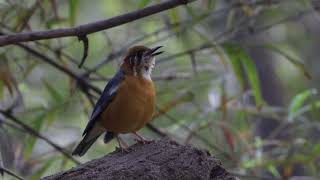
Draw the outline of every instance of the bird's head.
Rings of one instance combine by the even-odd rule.
[[[160,54],[164,52],[162,51],[156,51],[162,47],[163,46],[159,46],[151,49],[144,46],[135,46],[130,48],[129,48],[125,56],[124,61],[121,67],[123,69],[124,69],[127,74],[141,76],[147,79],[151,79],[150,76],[155,65],[155,56],[159,55]]]

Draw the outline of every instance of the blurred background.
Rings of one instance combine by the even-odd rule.
[[[158,139],[166,135],[182,144],[189,144],[208,151],[221,160],[223,166],[240,179],[293,179],[297,177],[319,178],[320,162],[320,101],[318,92],[320,79],[319,57],[320,35],[320,1],[314,0],[199,0],[185,5],[110,29],[88,35],[89,41],[88,56],[82,68],[78,68],[83,52],[83,44],[76,38],[61,38],[0,47],[0,166],[5,168],[27,179],[35,179],[71,168],[82,162],[97,158],[115,150],[117,143],[113,141],[105,146],[101,137],[85,155],[80,158],[68,155],[79,141],[94,104],[107,82],[118,69],[124,52],[132,45],[144,45],[150,47],[162,45],[165,52],[158,57],[153,76],[157,91],[157,112],[152,123],[139,132],[151,139]],[[4,34],[71,27],[113,17],[164,1],[161,0],[92,0],[0,0],[0,32]],[[129,144],[135,143],[131,135],[122,135]],[[3,179],[12,179],[10,175],[4,174]]]

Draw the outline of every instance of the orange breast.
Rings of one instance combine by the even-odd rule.
[[[155,91],[154,86],[152,81],[146,80],[141,78],[137,76],[126,76],[125,80],[120,86],[117,92],[116,96],[103,113],[101,114],[100,121],[105,128],[109,131],[119,133],[127,133],[136,131],[142,128],[147,122],[151,120],[155,107]]]

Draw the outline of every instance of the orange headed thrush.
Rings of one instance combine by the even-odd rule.
[[[145,142],[146,140],[141,136],[135,133],[140,129],[148,122],[151,120],[155,107],[156,94],[153,82],[151,79],[152,70],[155,65],[155,56],[163,52],[156,52],[161,46],[152,49],[142,46],[134,46],[128,50],[121,66],[119,70],[113,78],[107,84],[101,96],[95,105],[90,119],[83,133],[83,138],[72,154],[81,156],[84,155],[101,134],[105,133],[104,142],[107,143],[115,137],[117,137],[120,147],[122,149],[120,138],[117,134],[124,133],[133,133],[138,137],[140,141]]]

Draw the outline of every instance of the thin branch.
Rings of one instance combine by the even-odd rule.
[[[9,175],[15,178],[20,180],[24,180],[25,179],[21,177],[10,170],[5,168],[1,166],[0,165],[0,176],[2,173],[1,172],[4,172]]]
[[[176,23],[172,24],[170,24],[155,31],[133,40],[118,50],[114,52],[112,52],[103,60],[88,71],[82,76],[86,76],[96,71],[105,65],[118,57],[119,57],[129,48],[135,44],[136,44],[143,41],[148,38],[155,36],[166,31],[168,31],[179,26],[181,26],[181,24],[185,24],[183,26],[179,28],[179,32],[182,32],[187,30],[189,26],[195,25],[195,24],[199,23],[207,17],[211,16],[211,15],[216,13],[216,11],[214,12],[209,14],[205,14],[200,16],[195,19],[198,21],[192,20],[186,20],[183,22]],[[174,35],[179,33],[175,31],[174,33],[171,33],[162,38],[163,40],[173,36]],[[156,42],[160,42],[162,40],[158,38]]]
[[[191,79],[192,77],[193,76],[189,73],[179,73],[175,74],[163,75],[156,76],[152,76],[152,80],[155,81],[165,81],[178,80]],[[90,78],[87,78],[91,81],[108,81],[112,78],[110,77],[94,77]]]
[[[146,126],[148,128],[152,131],[161,136],[162,137],[164,137],[168,135],[157,128],[151,123],[147,123]]]
[[[55,49],[46,44],[38,42],[35,42],[35,44],[43,47],[54,53],[57,57],[60,55],[64,57],[74,64],[77,65],[79,65],[79,62],[70,55],[61,49],[58,53],[58,49]],[[93,72],[95,76],[100,77],[98,78],[102,78],[105,77],[98,72]],[[91,70],[90,69],[84,65],[81,68],[87,71]]]
[[[53,147],[54,148],[61,153],[66,157],[71,160],[77,165],[82,164],[72,156],[63,148],[57,144],[50,140],[40,133],[35,130],[31,127],[22,121],[13,116],[12,114],[6,111],[2,110],[0,110],[0,113],[12,121],[20,126],[30,134],[38,138],[43,140]]]
[[[18,125],[12,122],[6,121],[6,120],[1,118],[0,121],[0,123],[4,125],[12,128],[19,131],[24,132],[26,133],[27,131],[26,130],[22,128]]]
[[[229,154],[224,151],[219,147],[214,144],[213,144],[207,139],[203,137],[197,133],[192,131],[189,127],[183,124],[181,124],[181,127],[187,131],[192,132],[193,132],[194,137],[199,138],[197,139],[201,141],[219,153],[226,158],[232,160],[232,158]],[[166,112],[162,111],[161,108],[158,107],[157,110],[165,117],[169,120],[174,123],[176,123],[179,121],[175,119],[175,118],[171,116]]]
[[[86,35],[80,35],[82,36],[78,36],[79,41],[82,41],[83,43],[84,50],[83,51],[83,56],[79,65],[78,66],[80,69],[84,63],[86,58],[87,58],[88,55],[89,43],[88,39]]]
[[[18,44],[18,46],[24,49],[30,53],[44,61],[49,64],[73,78],[76,79],[81,86],[81,88],[89,88],[96,92],[96,93],[101,94],[102,92],[98,87],[94,86],[86,81],[86,80],[80,77],[76,74],[70,70],[66,68],[65,67],[60,65],[50,58],[42,54],[36,50],[26,45],[20,44]]]
[[[188,55],[196,52],[205,50],[211,48],[215,46],[221,45],[231,39],[228,39],[220,40],[221,37],[225,36],[229,33],[238,33],[242,31],[246,28],[241,25],[242,28],[238,29],[235,32],[235,29],[229,29],[220,33],[216,36],[213,38],[213,42],[208,42],[201,45],[197,47],[193,48],[162,58],[161,58],[157,60],[157,64],[172,60],[179,57]],[[309,11],[298,12],[297,14],[283,18],[276,22],[272,23],[268,25],[264,25],[260,27],[255,28],[253,32],[246,35],[241,38],[245,38],[250,35],[253,35],[264,32],[278,25],[302,18],[314,12],[314,10],[307,10]],[[242,23],[246,23],[246,21],[242,21]],[[243,43],[240,45],[244,46]]]
[[[216,46],[216,44],[210,43],[205,43],[205,44],[198,46],[199,47],[189,49],[185,51],[174,54],[157,60],[157,64],[159,64],[176,58],[190,54],[210,48],[214,46]]]
[[[70,70],[60,65],[53,60],[49,57],[45,55],[42,54],[36,50],[27,45],[22,44],[20,43],[15,44],[28,52],[39,58],[41,60],[49,64],[68,75],[78,81],[81,86],[81,89],[89,99],[90,95],[91,96],[88,91],[88,89],[90,89],[100,95],[102,94],[102,91],[97,87],[89,83],[84,79],[80,77],[76,74]],[[150,128],[153,125],[149,125],[146,127],[148,127],[154,132],[160,135],[161,136],[164,134],[162,133],[158,133],[162,131],[158,130],[155,131],[156,127]],[[1,36],[1,31],[0,34]]]
[[[142,18],[154,14],[185,4],[189,3],[196,0],[171,0],[151,6],[122,15],[116,16],[112,18],[82,25],[73,28],[53,29],[55,30],[38,31],[21,33],[3,36],[0,36],[0,46],[1,46],[23,42],[40,40],[45,39],[59,38],[63,37],[74,36],[81,36],[108,29]]]
[[[195,18],[195,20],[186,20],[183,22],[172,24],[171,23],[169,27],[165,27],[143,36],[137,39],[130,42],[119,50],[112,52],[103,60],[88,71],[82,76],[86,76],[94,72],[95,72],[109,62],[120,56],[125,50],[134,44],[135,44],[144,40],[145,39],[158,34],[167,30],[172,30],[170,29],[177,27],[182,25],[180,24],[186,24],[179,28],[179,31],[176,31],[156,40],[155,42],[149,43],[150,44],[158,43],[163,41],[175,35],[184,31],[189,30],[190,26],[193,26],[210,17],[221,14],[221,13],[229,11],[235,8],[239,8],[243,6],[243,3],[239,2],[236,2],[227,7],[222,8],[207,14],[203,14],[198,17]],[[248,5],[253,6],[266,5],[270,6],[271,5],[275,5],[279,3],[279,0],[269,0],[271,1],[259,0],[261,1],[257,1],[247,4]]]

